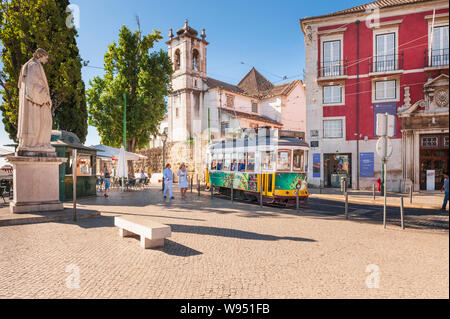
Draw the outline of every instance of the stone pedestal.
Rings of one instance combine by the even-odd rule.
[[[59,165],[67,161],[67,158],[47,157],[36,157],[12,156],[7,158],[8,162],[14,166],[14,198],[10,205],[10,209],[11,213],[24,213],[35,212],[56,211],[64,209],[63,204],[59,200]]]

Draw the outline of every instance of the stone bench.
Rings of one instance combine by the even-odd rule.
[[[134,235],[139,235],[141,247],[146,249],[151,248],[156,248],[164,246],[164,239],[171,236],[171,230],[170,226],[169,226],[149,220],[148,217],[138,216],[123,216],[119,217],[114,217],[114,225],[119,228],[119,233],[122,238],[126,237],[130,237]]]

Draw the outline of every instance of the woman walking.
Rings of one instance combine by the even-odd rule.
[[[105,188],[105,192],[104,196],[107,197],[109,197],[108,192],[109,194],[110,185],[111,181],[110,183],[111,174],[109,168],[108,168],[106,163],[105,162],[103,169],[102,168],[104,182]]]
[[[180,168],[177,175],[178,175],[179,179],[179,185],[182,199],[184,199],[188,188],[188,184],[186,167],[184,163],[180,166]]]

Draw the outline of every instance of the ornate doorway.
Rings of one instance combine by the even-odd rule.
[[[448,172],[449,166],[449,134],[436,134],[432,135],[420,135],[420,190],[427,190],[427,170],[435,170],[435,189],[440,190],[443,184],[443,173]]]

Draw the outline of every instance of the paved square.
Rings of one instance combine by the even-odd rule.
[[[102,210],[102,217],[82,220],[76,223],[68,222],[0,227],[0,298],[449,298],[449,231],[419,230],[403,230],[393,225],[385,231],[381,225],[348,221],[338,216],[329,216],[311,213],[301,214],[294,211],[242,203],[232,205],[230,201],[188,194],[188,200],[163,201],[160,190],[154,188],[141,192],[113,193],[109,199],[99,197],[80,201],[82,209]],[[136,238],[120,238],[112,216],[137,215],[148,216],[151,220],[172,226],[172,236],[161,250],[142,250]],[[376,284],[379,277],[379,288],[368,288],[366,283]]]

